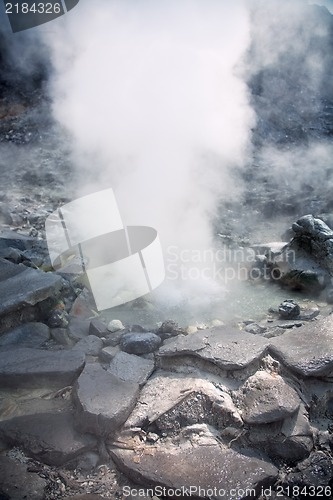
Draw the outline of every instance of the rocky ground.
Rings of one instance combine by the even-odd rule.
[[[180,325],[163,316],[147,325],[133,320],[135,313],[126,321],[98,313],[83,277],[52,271],[45,240],[44,219],[59,206],[73,198],[69,138],[51,119],[50,104],[45,94],[43,73],[29,86],[8,76],[0,81],[0,166],[2,189],[0,201],[0,498],[4,500],[73,498],[91,500],[102,498],[186,498],[190,492],[194,498],[256,498],[260,500],[283,498],[332,498],[333,482],[333,335],[332,296],[333,227],[329,162],[325,164],[312,190],[308,188],[295,198],[295,184],[281,183],[271,173],[262,150],[269,144],[280,148],[281,154],[305,141],[322,140],[326,147],[332,133],[332,101],[329,91],[313,93],[311,88],[292,103],[285,99],[274,115],[274,98],[267,88],[280,88],[283,77],[290,86],[297,85],[288,67],[281,71],[264,70],[249,82],[259,120],[253,137],[257,148],[252,162],[243,178],[246,184],[243,200],[223,206],[224,217],[215,223],[220,240],[232,248],[246,247],[255,254],[254,268],[273,291],[282,285],[287,300],[272,301],[271,308],[259,318],[238,319],[224,325],[218,318],[206,324]],[[287,130],[284,115],[290,105],[293,111]],[[283,234],[278,242],[268,243],[271,235]],[[310,99],[311,115],[302,113]],[[134,307],[149,308],[149,302],[142,301]],[[326,12],[321,22],[332,23]],[[254,279],[253,294],[260,285]]]
[[[294,224],[290,242],[250,246],[256,256],[255,267],[262,273],[281,271],[285,277],[286,297],[290,288],[305,288],[297,302],[274,303],[265,316],[225,325],[217,319],[209,325],[197,324],[180,327],[171,320],[151,324],[150,328],[97,314],[92,298],[81,277],[52,272],[44,237],[44,219],[54,208],[65,201],[66,177],[71,174],[65,148],[52,153],[45,145],[52,141],[52,132],[44,129],[37,141],[26,144],[9,139],[1,146],[18,149],[17,185],[12,189],[13,174],[7,172],[8,190],[2,201],[2,230],[0,236],[0,329],[0,439],[1,499],[102,498],[168,498],[181,493],[184,499],[190,492],[194,498],[310,498],[315,493],[325,498],[331,498],[333,472],[332,463],[333,399],[331,386],[333,373],[331,297],[330,292],[332,230],[321,220],[311,217],[302,218]],[[9,120],[10,129],[21,130],[17,137],[27,136],[29,117],[37,111],[29,109]],[[49,180],[28,181],[32,173],[29,156],[24,156],[24,151],[44,162],[43,173],[53,175]],[[55,175],[55,157],[61,157],[60,168]]]
[[[261,322],[246,321],[237,325],[222,325],[216,320],[209,329],[207,325],[181,328],[172,320],[148,331],[138,325],[125,325],[115,319],[107,323],[97,316],[90,295],[56,273],[37,269],[25,263],[0,258],[1,293],[0,382],[1,494],[4,499],[98,498],[157,497],[167,498],[182,491],[184,499],[189,491],[196,498],[309,498],[315,492],[322,497],[330,499],[332,486],[333,400],[331,385],[333,370],[331,305],[302,300],[301,306],[290,300],[271,310]],[[33,238],[7,239],[2,237],[3,246],[20,254]]]

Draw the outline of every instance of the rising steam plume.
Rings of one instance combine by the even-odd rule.
[[[317,27],[306,1],[272,1],[171,0],[158,2],[153,0],[98,0],[94,1],[82,0],[73,13],[54,24],[45,36],[52,51],[54,68],[51,86],[54,115],[69,131],[73,141],[73,159],[77,173],[77,196],[108,187],[114,189],[125,224],[148,224],[158,229],[164,249],[170,248],[203,250],[213,246],[212,223],[219,200],[234,200],[241,195],[243,187],[232,172],[243,169],[252,161],[252,131],[257,125],[260,161],[270,166],[272,176],[279,180],[282,165],[290,165],[294,180],[304,149],[309,159],[317,156],[311,153],[315,137],[306,145],[299,146],[299,137],[283,140],[291,144],[286,153],[268,142],[270,130],[260,135],[260,127],[273,126],[267,107],[278,104],[272,101],[275,96],[287,113],[292,103],[295,109],[294,89],[288,88],[288,80],[279,79],[269,68],[280,63],[287,75],[289,66],[297,73],[297,65],[301,60],[303,95],[297,94],[296,121],[306,113],[317,114],[321,105],[315,96],[322,91],[327,62],[316,59],[316,49],[310,50],[309,30],[323,46],[327,41],[324,25]],[[249,93],[249,80],[254,94],[261,94],[257,100],[258,124],[253,109],[254,102]],[[316,143],[321,158],[329,158],[324,149]],[[293,180],[294,190],[301,187]]]
[[[211,223],[219,199],[236,196],[239,189],[232,178],[232,168],[243,166],[248,157],[250,144],[250,130],[254,123],[254,115],[249,104],[247,87],[241,76],[241,59],[249,43],[249,26],[248,13],[241,1],[229,3],[215,0],[171,0],[166,2],[123,0],[93,2],[81,2],[74,15],[67,16],[66,23],[59,24],[59,30],[50,34],[49,39],[53,52],[54,68],[53,92],[55,117],[72,133],[75,165],[77,169],[78,194],[110,187],[114,190],[126,224],[147,224],[157,228],[163,245],[197,249],[210,247],[212,235]]]

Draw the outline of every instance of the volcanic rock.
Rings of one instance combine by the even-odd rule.
[[[102,362],[109,363],[115,356],[117,354],[121,351],[119,346],[107,346],[100,351],[99,356],[99,357]]]
[[[266,352],[269,342],[260,336],[240,331],[234,328],[221,326],[216,328],[199,331],[188,336],[180,336],[167,340],[163,346],[159,349],[159,356],[163,367],[164,360],[168,358],[177,358],[188,355],[210,362],[225,370],[238,370],[246,367],[262,358]]]
[[[251,424],[248,435],[248,442],[251,446],[264,452],[273,459],[279,458],[290,464],[294,463],[307,457],[313,448],[314,444],[313,439],[313,434],[304,405],[301,404],[298,411],[283,421],[278,421],[266,424]]]
[[[17,231],[5,230],[0,231],[0,248],[6,248],[11,247],[17,249],[21,251],[30,250],[34,249],[40,253],[47,255],[48,253],[46,242],[42,240],[38,240],[33,237],[18,233]]]
[[[218,387],[210,380],[193,375],[181,374],[160,371],[152,377],[143,388],[140,394],[140,398],[126,423],[126,428],[140,426],[147,422],[151,423],[156,422],[159,429],[177,430],[181,427],[195,423],[207,423],[222,428],[230,424],[238,427],[242,426],[242,420],[228,392],[227,385],[223,386],[222,380],[219,379]],[[159,397],[163,393],[163,398]]]
[[[165,340],[171,337],[177,336],[180,332],[180,327],[179,329],[178,323],[172,320],[167,320],[162,323],[157,332],[157,334],[162,338],[160,339]]]
[[[321,451],[315,451],[310,454],[310,456],[298,464],[292,471],[285,475],[282,485],[287,492],[287,486],[292,489],[292,486],[307,487],[318,487],[323,488],[322,497],[327,498],[332,497],[332,485],[333,467],[332,460]],[[326,494],[325,492],[324,486],[328,486]]]
[[[70,336],[73,340],[78,341],[87,336],[88,336],[89,332],[90,323],[86,320],[73,317],[70,319],[70,323],[68,327],[69,334]]]
[[[20,417],[36,415],[57,413],[71,410],[71,402],[70,398],[71,390],[70,386],[59,390],[51,390],[48,388],[40,388],[23,392],[21,388],[14,390],[1,390],[0,395],[0,422],[7,421]]]
[[[98,356],[100,351],[103,347],[103,342],[99,337],[92,335],[88,335],[88,336],[84,338],[77,342],[78,343],[74,346],[73,350],[77,350],[82,352],[87,355],[96,356]]]
[[[279,438],[270,437],[269,452],[270,456],[278,456],[288,461],[288,463],[295,462],[305,459],[309,455],[313,448],[313,434],[304,405],[302,403],[297,412],[285,419],[282,426]]]
[[[289,386],[280,375],[275,374],[271,374],[265,371],[259,371],[247,379],[242,388],[241,403],[242,413],[242,417],[244,421],[250,424],[269,423],[281,420],[296,412],[300,404],[300,399],[296,391]]]
[[[81,372],[83,368],[85,360],[84,355],[78,351],[61,351],[51,352],[43,350],[24,348],[0,352],[0,384],[4,387],[22,387],[33,388],[45,386],[50,387],[71,385]]]
[[[69,335],[67,329],[61,328],[53,328],[55,329],[50,329],[51,335],[54,341],[63,346],[72,347],[75,345],[75,341],[69,337]]]
[[[138,383],[140,386],[144,385],[152,373],[155,367],[155,363],[151,360],[148,360],[138,356],[121,351],[115,355],[111,361],[108,371],[120,379],[126,381]]]
[[[94,318],[90,323],[89,330],[89,334],[91,335],[95,335],[99,337],[105,337],[108,333],[106,325],[99,319],[98,318]]]
[[[68,313],[64,310],[59,309],[55,309],[51,311],[47,321],[50,328],[65,328],[68,326],[69,322],[69,318]]]
[[[22,262],[22,253],[18,250],[14,248],[9,247],[5,248],[0,248],[0,257],[15,264],[18,264]]]
[[[119,331],[112,333],[107,334],[105,337],[104,341],[103,341],[106,346],[110,346],[114,347],[119,345],[121,337],[123,336],[124,332],[125,331],[120,330]]]
[[[96,440],[91,436],[86,436],[78,433],[74,428],[74,424],[71,412],[49,413],[30,415],[25,415],[0,422],[0,435],[3,440],[10,445],[23,447],[27,454],[45,463],[52,465],[62,465],[78,456],[85,451],[94,449],[96,446]]]
[[[271,271],[273,277],[281,283],[293,289],[302,290],[308,292],[318,292],[324,288],[330,282],[330,278],[333,274],[333,231],[321,220],[311,215],[305,215],[299,219],[292,226],[295,236],[278,254],[271,255],[267,260],[267,264]]]
[[[249,333],[259,335],[263,334],[267,329],[267,327],[264,327],[256,323],[251,323],[247,325],[246,325],[244,329],[246,331]]]
[[[245,494],[245,490],[259,493],[263,485],[268,486],[274,483],[278,474],[276,467],[268,460],[256,453],[245,450],[237,452],[217,442],[214,435],[200,429],[200,433],[193,432],[194,436],[188,436],[176,446],[168,442],[158,443],[135,447],[130,439],[126,447],[126,440],[121,437],[121,441],[127,449],[116,448],[117,442],[110,451],[111,456],[120,469],[134,481],[149,487],[157,486],[180,491],[188,491],[191,486],[191,494],[197,498],[209,497],[218,499],[233,498],[242,498]]]
[[[281,336],[271,339],[270,352],[289,368],[299,374],[306,377],[314,376],[321,377],[330,376],[333,370],[333,352],[332,348],[333,342],[333,318],[332,315],[320,320],[315,320],[296,329],[287,331]]]
[[[9,325],[20,317],[20,312],[29,306],[33,306],[49,298],[57,295],[62,287],[61,278],[53,273],[46,273],[42,271],[26,267],[22,264],[16,265],[0,258],[0,322],[2,323],[0,331],[4,331],[9,323]]]
[[[17,500],[21,500],[24,498],[28,499],[41,500],[45,500],[45,489],[47,485],[46,480],[42,478],[37,474],[27,472],[27,464],[19,463],[8,457],[3,455],[4,456],[0,456],[0,497],[4,499]]]
[[[138,333],[134,332],[123,334],[120,340],[120,346],[122,350],[130,354],[145,354],[156,351],[161,344],[161,338],[157,335],[153,333],[147,332],[142,332]]]
[[[288,299],[284,301],[279,305],[278,309],[280,317],[284,319],[292,319],[297,318],[300,314],[300,308],[298,304],[293,300]]]
[[[112,374],[106,371],[99,364],[88,364],[78,379],[74,389],[74,394],[78,409],[76,416],[76,420],[81,431],[92,433],[98,435],[104,435],[115,431],[128,417],[135,405],[139,392],[139,385],[121,380]]]
[[[38,348],[42,346],[45,342],[49,340],[50,336],[50,332],[48,326],[42,323],[33,322],[31,323],[26,323],[15,328],[7,332],[0,337],[0,349],[2,350],[16,347],[17,348],[27,347],[32,348]]]
[[[333,239],[333,231],[320,219],[316,218],[312,215],[306,215],[298,219],[292,226],[292,228],[297,237],[309,238],[309,249],[313,249],[313,245],[315,245],[315,242],[326,242],[331,239]],[[315,251],[319,248],[314,248]]]

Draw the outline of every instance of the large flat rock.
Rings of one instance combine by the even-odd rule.
[[[34,388],[43,386],[60,387],[72,384],[79,375],[84,366],[85,360],[84,354],[79,351],[49,351],[25,348],[0,352],[0,384],[4,387],[27,387]]]
[[[96,448],[96,441],[92,436],[79,434],[74,428],[73,415],[69,412],[62,412],[58,413],[46,412],[45,413],[26,415],[14,418],[0,422],[0,438],[9,445],[22,447],[28,455],[50,465],[62,465],[72,460],[84,452]]]
[[[57,294],[61,288],[62,282],[60,276],[53,273],[48,273],[35,269],[29,268],[21,264],[17,265],[10,263],[0,258],[0,318],[6,315],[19,310],[27,306],[33,306],[46,299]]]
[[[79,428],[83,431],[98,435],[103,435],[114,432],[128,417],[135,405],[139,392],[139,385],[135,383],[121,380],[112,374],[106,371],[98,364],[87,364],[74,387],[74,395],[79,410],[76,416]]]
[[[24,347],[33,348],[37,348],[41,347],[44,343],[48,341],[50,337],[50,332],[48,326],[42,323],[34,322],[26,323],[15,328],[7,332],[0,336],[0,350],[5,350],[13,348],[20,348]]]
[[[152,373],[155,367],[155,362],[141,357],[121,351],[117,353],[111,361],[109,366],[108,371],[113,374],[120,379],[126,381],[138,383],[140,386],[144,385]]]
[[[121,470],[133,481],[149,487],[159,487],[176,491],[176,497],[181,491],[185,497],[184,491],[191,492],[192,496],[198,498],[226,499],[237,498],[253,498],[260,492],[263,485],[268,486],[274,483],[278,474],[278,470],[269,460],[263,459],[258,454],[245,451],[240,453],[218,443],[201,432],[201,436],[197,433],[195,442],[189,435],[187,440],[175,445],[168,443],[140,446],[130,441],[126,443],[122,438],[122,445],[130,449],[114,448],[110,450],[113,459]]]
[[[202,360],[210,362],[225,370],[237,370],[245,368],[254,362],[260,359],[265,354],[269,344],[267,340],[260,336],[241,331],[234,328],[221,326],[215,328],[197,332],[186,336],[178,336],[167,341],[159,350],[160,359],[183,356],[193,356]]]
[[[307,377],[314,376],[322,377],[331,375],[333,371],[333,316],[331,315],[323,319],[317,319],[301,327],[286,332],[281,336],[271,339],[271,343],[270,350],[273,356],[277,357],[288,367],[295,372]]]

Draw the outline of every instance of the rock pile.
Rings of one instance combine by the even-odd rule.
[[[271,243],[264,245],[256,245],[252,247],[256,254],[256,261],[254,266],[263,277],[269,277],[281,285],[294,290],[298,290],[310,294],[318,294],[326,288],[328,295],[332,288],[333,266],[333,230],[322,220],[311,215],[305,215],[292,224],[291,234],[292,238],[289,242]]]
[[[127,477],[132,488],[167,492],[191,491],[194,498],[267,498],[268,492],[271,498],[296,498],[295,489],[308,488],[310,476],[315,483],[319,463],[322,471],[318,485],[329,491],[332,486],[331,454],[333,449],[333,398],[331,386],[333,375],[333,316],[302,315],[302,310],[289,302],[284,304],[299,314],[289,319],[282,315],[264,326],[246,323],[243,329],[224,325],[202,330],[181,329],[175,322],[167,321],[149,332],[137,325],[127,326],[116,320],[107,324],[92,315],[88,302],[72,300],[63,325],[48,322],[52,311],[59,306],[59,294],[64,285],[62,277],[56,273],[48,273],[1,259],[2,279],[2,335],[0,339],[0,438],[2,453],[0,457],[0,493],[6,498],[18,498],[13,492],[13,449],[22,449],[33,466],[18,465],[26,482],[17,486],[30,498],[36,499],[65,497],[72,491],[70,482],[60,482],[63,488],[51,493],[42,467],[63,467],[75,470],[88,460],[91,467],[106,466],[113,462]],[[105,494],[105,490],[87,485],[84,492]],[[117,486],[119,498],[126,496],[126,487]],[[13,326],[18,313],[24,324]],[[23,277],[25,286],[21,290],[17,276]]]

